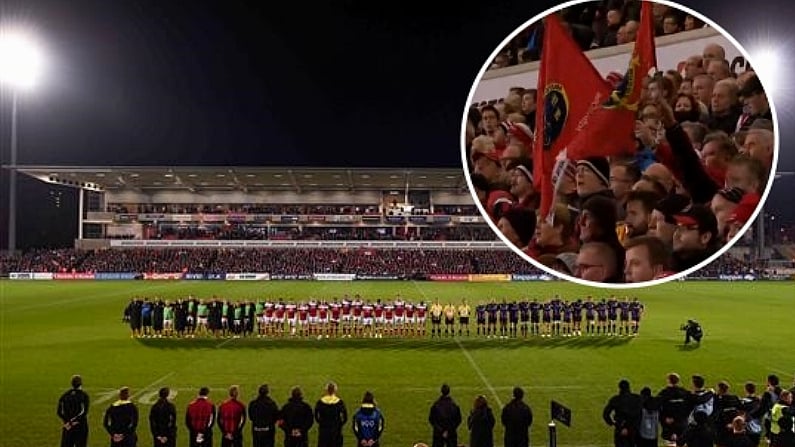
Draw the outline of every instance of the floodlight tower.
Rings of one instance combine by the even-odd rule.
[[[8,226],[8,251],[13,253],[16,249],[16,192],[17,184],[16,180],[17,168],[17,121],[18,99],[19,93],[31,90],[37,83],[42,67],[42,56],[39,47],[31,37],[23,33],[7,30],[0,26],[0,83],[4,87],[10,89],[12,97],[9,179]]]

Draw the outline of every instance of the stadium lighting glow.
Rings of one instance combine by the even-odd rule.
[[[43,70],[44,62],[43,55],[39,47],[31,37],[23,33],[0,30],[0,83],[7,84],[12,87],[26,90],[35,87]]]
[[[751,58],[750,63],[762,82],[766,90],[771,97],[775,98],[781,83],[784,78],[781,53],[775,48],[771,46],[759,45],[760,46],[748,48]]]

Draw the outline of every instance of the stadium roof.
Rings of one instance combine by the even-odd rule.
[[[345,190],[420,189],[466,191],[466,183],[462,169],[411,168],[343,168],[279,167],[233,167],[183,166],[177,167],[155,166],[110,166],[96,167],[40,166],[18,165],[16,171],[45,182],[98,191],[102,190],[117,191],[128,189],[139,190],[166,190],[183,189],[191,191],[208,190],[278,190],[285,191],[294,190],[300,192],[304,190]]]

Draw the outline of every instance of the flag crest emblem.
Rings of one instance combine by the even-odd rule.
[[[569,112],[569,101],[564,88],[560,83],[553,83],[547,85],[544,89],[544,130],[543,134],[544,138],[543,144],[545,150],[548,150],[555,142],[562,132],[566,123]]]

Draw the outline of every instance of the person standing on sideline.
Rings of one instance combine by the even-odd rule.
[[[216,410],[214,404],[209,400],[208,396],[210,391],[208,387],[201,387],[199,394],[187,407],[185,422],[190,436],[189,447],[199,447],[212,446],[212,427],[215,421]]]
[[[65,392],[59,399],[57,413],[62,422],[62,426],[61,447],[86,447],[87,443],[88,433],[87,415],[89,408],[89,397],[82,389],[82,379],[80,375],[74,375],[71,379],[71,389]]]
[[[641,416],[641,397],[637,394],[632,393],[630,389],[630,383],[626,380],[619,381],[619,393],[610,399],[603,412],[603,418],[606,423],[614,427],[614,442],[616,447],[630,447],[634,446]]]
[[[429,415],[429,422],[433,429],[433,438],[432,447],[458,447],[457,434],[457,430],[461,423],[462,419],[460,408],[450,396],[450,388],[447,384],[443,384],[441,388],[441,395],[431,407]]]
[[[485,396],[479,395],[475,400],[467,421],[467,426],[470,432],[470,447],[494,447],[494,440],[493,431],[495,424],[495,419],[492,410],[489,406]]]
[[[105,412],[103,425],[111,438],[111,447],[136,447],[137,443],[137,437],[138,411],[136,406],[130,400],[130,393],[128,387],[121,387],[119,394],[119,399],[110,406]]]
[[[243,443],[243,430],[246,420],[246,406],[238,400],[239,392],[239,387],[236,385],[232,385],[229,390],[229,398],[220,405],[218,409],[218,414],[217,423],[222,435],[221,447],[242,447]]]
[[[504,427],[504,447],[529,447],[530,443],[529,435],[529,431],[533,421],[533,416],[531,408],[523,401],[524,393],[523,389],[516,386],[513,390],[513,399],[502,409],[501,421]]]
[[[362,447],[380,447],[380,437],[384,429],[384,419],[383,415],[376,405],[373,394],[367,390],[364,395],[361,406],[356,412],[353,417],[353,432],[357,439],[357,446]]]
[[[325,390],[326,394],[317,401],[314,411],[314,416],[315,420],[318,424],[318,447],[342,447],[343,441],[342,430],[348,420],[347,410],[343,401],[337,395],[337,385],[333,382],[329,382],[326,386]]]
[[[275,439],[275,430],[276,422],[279,418],[279,410],[277,405],[269,396],[269,388],[267,384],[264,384],[259,387],[257,398],[250,402],[248,408],[248,416],[251,422],[252,429],[253,447],[274,447]]]
[[[650,387],[644,387],[641,391],[641,414],[636,443],[637,447],[656,447],[659,443],[660,398],[652,396]]]
[[[314,422],[312,409],[307,403],[303,401],[303,395],[302,390],[298,387],[294,387],[291,391],[291,396],[287,403],[283,406],[280,412],[281,418],[283,422],[281,426],[285,434],[284,447],[308,447],[309,443],[308,433]]]
[[[150,427],[153,438],[153,445],[156,447],[176,447],[176,435],[177,431],[176,420],[176,409],[174,404],[168,400],[170,389],[166,387],[159,389],[159,399],[151,408],[149,416]]]

